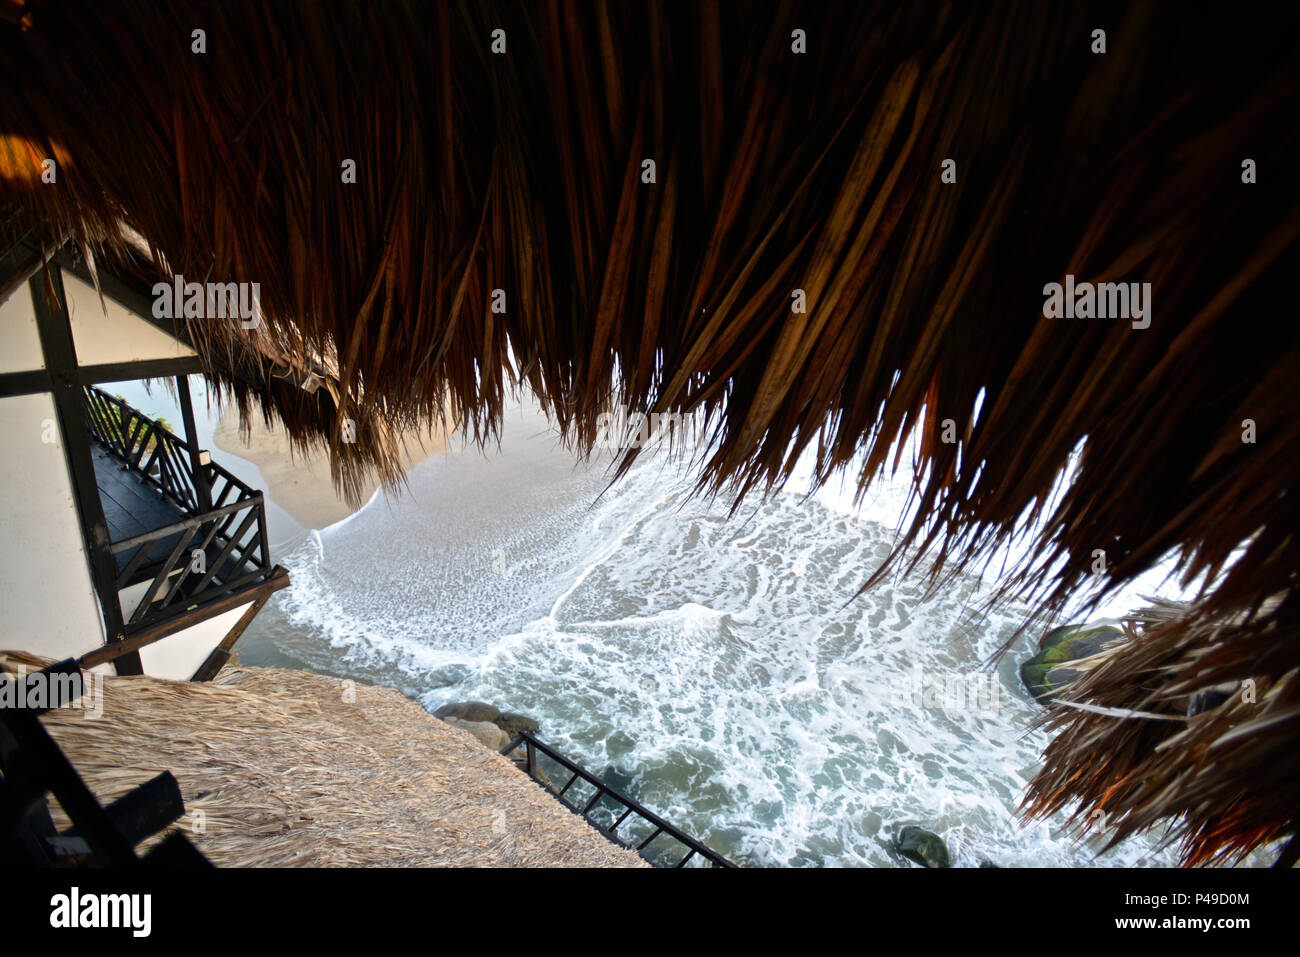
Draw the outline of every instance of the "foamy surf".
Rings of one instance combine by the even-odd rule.
[[[739,863],[756,865],[895,866],[905,863],[890,848],[900,826],[917,823],[944,836],[957,866],[1171,865],[1177,856],[1151,838],[1136,839],[1101,857],[1065,833],[1062,820],[1027,824],[1014,813],[1047,738],[1026,729],[1038,711],[1021,687],[1015,667],[1028,653],[1023,643],[992,672],[982,665],[1014,632],[1027,609],[1006,607],[984,617],[981,591],[965,580],[927,599],[922,581],[889,581],[848,602],[894,541],[890,512],[902,503],[897,486],[885,488],[866,508],[783,494],[728,519],[723,505],[690,497],[688,481],[651,460],[600,497],[606,478],[600,467],[575,467],[535,413],[520,411],[509,421],[498,457],[467,454],[426,462],[410,475],[411,493],[390,505],[377,499],[350,520],[313,535],[287,559],[294,583],[260,619],[246,661],[269,648],[311,668],[396,685],[434,709],[445,701],[477,698],[535,715],[547,740]]]

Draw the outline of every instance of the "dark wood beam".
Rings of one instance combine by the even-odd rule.
[[[42,266],[45,261],[53,255],[53,251],[59,244],[37,229],[29,229],[26,233],[0,254],[0,301],[4,301],[15,291],[28,281],[32,274]]]
[[[137,654],[139,649],[170,636],[179,631],[217,616],[249,602],[265,598],[289,584],[289,574],[282,566],[277,566],[266,581],[238,591],[196,609],[192,613],[160,623],[115,643],[94,650],[82,656],[79,660],[80,666],[85,669],[116,660],[120,655]]]
[[[180,356],[145,360],[139,360],[80,366],[78,371],[82,384],[89,385],[105,382],[173,377],[202,372],[202,365],[197,356]]]
[[[13,762],[6,758],[6,798],[12,788],[16,797],[20,787],[31,796],[31,784],[37,785],[35,792],[41,806],[45,804],[44,791],[51,791],[80,834],[85,836],[98,858],[97,864],[126,868],[139,863],[134,851],[41,722],[35,710],[24,708],[2,708],[0,712],[0,724],[5,738],[17,741]],[[19,814],[25,817],[27,812],[19,810]]]
[[[75,374],[82,385],[91,385],[108,382],[177,377],[203,372],[202,364],[196,355],[176,357],[78,366]],[[54,391],[53,379],[48,368],[17,372],[0,373],[0,398]]]
[[[0,397],[18,396],[53,391],[53,381],[48,371],[43,369],[23,372],[13,372],[0,374]]]
[[[200,511],[207,512],[212,510],[210,477],[209,470],[200,460],[200,450],[188,379],[185,374],[178,374],[175,379],[191,466],[191,474],[198,499]]]
[[[211,681],[230,659],[232,648],[270,598],[270,593],[266,593],[250,606],[191,678],[192,681]]]

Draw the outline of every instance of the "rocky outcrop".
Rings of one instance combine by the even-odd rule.
[[[451,718],[474,722],[494,722],[500,714],[499,709],[488,703],[476,701],[454,702],[443,705],[434,712],[434,716],[444,720]]]
[[[434,712],[434,716],[452,726],[468,732],[486,746],[498,751],[507,746],[517,733],[523,731],[536,732],[540,726],[535,720],[521,713],[500,711],[496,706],[480,701],[446,703]]]
[[[1074,624],[1055,628],[1047,632],[1039,643],[1037,653],[1020,666],[1021,679],[1029,693],[1041,704],[1048,704],[1061,689],[1083,673],[1071,667],[1069,663],[1093,656],[1103,650],[1111,642],[1124,636],[1122,630],[1112,625],[1093,626]]]
[[[488,721],[469,721],[455,717],[443,718],[446,724],[469,733],[485,746],[498,751],[505,747],[510,741],[512,736],[503,731],[496,725]]]
[[[443,720],[454,719],[471,722],[487,722],[493,724],[512,737],[521,731],[537,732],[539,726],[535,720],[523,714],[514,712],[503,712],[495,706],[488,703],[476,701],[446,703],[434,712],[434,716]]]
[[[916,826],[907,826],[900,831],[895,847],[898,853],[920,865],[929,868],[948,868],[951,864],[949,852],[942,838],[932,832]]]
[[[522,714],[513,712],[501,712],[494,722],[497,726],[511,737],[523,731],[532,732],[537,732],[540,726],[534,719]]]

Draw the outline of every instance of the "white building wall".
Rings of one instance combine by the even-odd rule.
[[[0,398],[0,438],[7,452],[0,459],[0,607],[5,627],[0,648],[20,650],[57,660],[83,655],[104,645],[103,628],[53,400],[49,392]],[[107,298],[106,311],[93,287],[65,272],[63,276],[78,361],[81,366],[195,355],[192,350]],[[240,606],[139,650],[145,674],[188,681],[251,604]],[[26,372],[45,368],[30,292],[25,283],[0,305],[0,372]],[[127,615],[148,584],[124,592]],[[112,665],[100,665],[95,670],[111,674]]]
[[[139,653],[144,673],[151,676],[175,680],[189,680],[236,623],[253,601],[183,630],[140,649]]]
[[[53,401],[49,392],[0,398],[0,439],[6,451],[0,458],[0,605],[3,609],[4,631],[0,646],[26,651],[58,660],[80,656],[104,644],[102,625]]]
[[[134,361],[195,356],[195,352],[173,337],[165,333],[105,296],[103,305],[95,288],[65,271],[63,280],[78,362],[82,366]]]
[[[28,285],[23,282],[0,306],[0,373],[42,370],[45,366]]]

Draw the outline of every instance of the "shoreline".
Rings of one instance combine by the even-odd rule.
[[[261,473],[266,496],[306,530],[326,528],[354,514],[369,502],[380,487],[379,480],[368,480],[364,487],[361,504],[354,509],[335,491],[330,476],[328,454],[319,452],[304,456],[293,451],[282,427],[268,428],[259,419],[253,422],[248,443],[240,436],[238,412],[231,406],[223,411],[213,433],[213,444],[221,451],[241,458],[256,466]],[[403,450],[402,463],[407,472],[436,453],[448,453],[448,444],[444,433],[431,432],[423,435],[407,434],[402,436]]]

